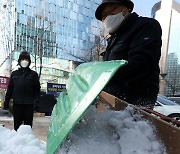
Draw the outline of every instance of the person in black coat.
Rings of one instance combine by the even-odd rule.
[[[19,56],[18,63],[21,67],[19,69],[12,72],[11,75],[10,80],[6,94],[5,99],[4,105],[4,109],[9,109],[9,102],[12,97],[13,101],[13,110],[14,126],[14,130],[18,131],[17,130],[21,124],[33,126],[33,120],[34,106],[35,102],[39,100],[40,94],[40,84],[38,74],[34,71],[29,68],[31,61],[29,53],[24,51],[25,52],[21,52]]]
[[[141,17],[136,13],[132,12],[134,5],[133,1],[127,0],[103,0],[96,10],[95,15],[97,19],[101,21],[106,31],[110,36],[107,40],[108,44],[103,56],[104,61],[117,60],[126,60],[129,62],[127,64],[120,68],[107,85],[104,90],[105,91],[117,97],[130,103],[135,105],[148,107],[153,108],[156,101],[159,90],[159,75],[160,71],[159,66],[159,62],[161,54],[161,48],[162,42],[161,38],[162,32],[161,27],[157,20],[153,19],[154,18]]]

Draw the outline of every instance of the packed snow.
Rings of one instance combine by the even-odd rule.
[[[27,125],[21,125],[19,129],[17,131],[8,129],[2,126],[0,126],[0,154],[45,154],[45,144],[41,143],[41,141],[36,138],[33,134],[31,127]]]
[[[91,154],[164,154],[166,153],[162,143],[157,138],[155,133],[155,129],[151,123],[143,118],[139,113],[134,112],[133,108],[129,106],[123,111],[113,111],[101,112],[97,113],[96,108],[92,106],[83,118],[75,127],[68,137],[59,150],[58,154],[82,154],[86,153]]]
[[[155,133],[156,131],[152,124],[148,121],[143,118],[140,114],[134,111],[132,107],[128,106],[124,111],[117,111],[97,112],[96,108],[92,105],[87,112],[73,130],[68,136],[61,146],[57,151],[56,154],[120,154],[166,154],[165,148],[161,142],[157,137]],[[34,136],[30,126],[21,125],[17,132],[0,126],[0,154],[45,154],[46,144],[44,144]]]

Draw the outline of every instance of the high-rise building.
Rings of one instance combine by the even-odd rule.
[[[161,0],[161,1],[155,4],[152,10],[152,16],[160,22],[162,29],[162,52],[160,65],[161,71],[161,83],[160,85],[161,89],[160,93],[161,93],[167,96],[171,96],[180,93],[180,77],[179,79],[180,73],[180,4],[175,0]]]
[[[0,19],[0,40],[1,44],[0,49],[1,54],[0,61],[0,66],[5,68],[2,73],[9,72],[16,69],[18,56],[21,51],[28,51],[31,55],[32,63],[31,67],[39,73],[42,74],[40,79],[41,79],[42,88],[45,88],[45,82],[65,83],[69,73],[73,71],[76,62],[90,61],[95,54],[94,50],[99,40],[99,24],[94,16],[94,12],[101,0],[85,0],[0,0],[0,12],[1,10]]]

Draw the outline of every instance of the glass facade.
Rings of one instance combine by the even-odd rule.
[[[163,63],[163,67],[161,64],[161,68],[165,68],[164,75],[165,84],[165,88],[164,95],[168,96],[172,96],[178,94],[180,94],[180,47],[180,5],[179,0],[175,1],[171,0],[167,2],[168,1],[164,0],[155,5],[153,8],[153,17],[154,17],[160,22],[162,29],[163,33],[167,34],[162,36],[163,44],[162,51],[162,55],[164,58],[165,63]],[[166,18],[163,17],[166,16]]]
[[[166,89],[166,95],[168,96],[172,96],[176,94],[180,94],[180,13],[173,9],[172,11],[171,20],[170,30],[169,37],[169,42],[167,59],[166,70],[167,74],[166,79],[167,84]],[[180,8],[180,3],[179,6]]]
[[[94,53],[92,52],[95,45],[96,41],[100,34],[99,27],[99,22],[95,19],[94,14],[97,7],[101,0],[87,0],[85,3],[84,0],[18,0],[14,0],[14,37],[13,50],[9,50],[13,53],[14,66],[16,65],[19,54],[22,50],[28,51],[31,55],[32,62],[32,66],[37,72],[41,69],[42,74],[41,83],[49,82],[52,81],[60,83],[66,82],[63,77],[60,82],[59,80],[62,77],[68,76],[66,72],[71,72],[71,61],[82,62],[91,60]]]
[[[56,57],[69,60],[78,61],[88,61],[90,51],[94,44],[96,36],[99,36],[99,25],[97,21],[94,16],[94,12],[100,0],[96,0],[86,1],[86,3],[82,0],[62,0],[58,1],[52,0],[15,0],[16,5],[15,12],[16,12],[15,19],[16,26],[15,37],[15,50],[20,51],[23,49],[31,53],[37,52],[35,54],[39,55],[40,50],[43,50],[43,56],[48,57]]]
[[[14,40],[14,7],[14,3],[13,1],[1,0],[0,3],[0,37],[0,52],[1,50],[0,59],[0,67],[2,67],[3,62],[4,62],[9,58],[11,53],[14,49],[14,44],[13,46]]]

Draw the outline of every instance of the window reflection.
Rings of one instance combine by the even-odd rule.
[[[41,41],[43,46],[50,46],[42,51],[48,56],[58,56],[58,58],[65,58],[70,60],[75,59],[68,55],[65,51],[71,52],[77,56],[83,56],[84,53],[89,51],[95,40],[95,36],[99,34],[99,25],[97,21],[94,16],[94,11],[97,7],[101,0],[86,1],[84,4],[84,0],[58,0],[42,0],[38,1],[32,0],[16,0],[16,12],[17,10],[16,19],[16,41],[15,50],[18,50],[23,47],[32,52],[37,49],[37,41]],[[57,45],[52,46],[53,42]],[[20,36],[23,34],[25,36]],[[77,61],[80,59],[76,59]],[[20,30],[22,33],[21,35]],[[81,50],[81,52],[78,51]]]

